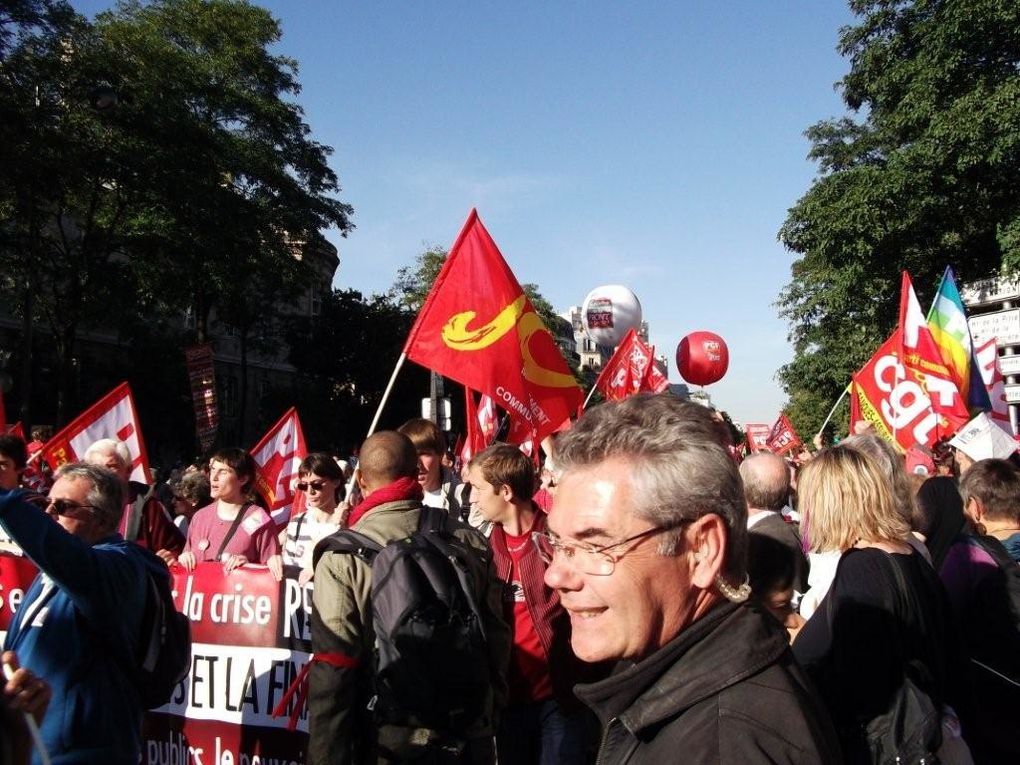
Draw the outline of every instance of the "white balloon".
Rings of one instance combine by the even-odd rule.
[[[605,285],[596,288],[589,292],[582,305],[582,323],[587,334],[598,345],[610,348],[617,346],[630,329],[640,330],[642,312],[639,300],[630,289],[621,285]]]

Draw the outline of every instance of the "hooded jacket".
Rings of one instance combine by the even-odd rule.
[[[598,760],[600,765],[674,762],[682,752],[683,761],[701,763],[841,763],[837,739],[824,705],[791,654],[785,633],[775,620],[756,606],[726,603],[716,607],[652,655],[598,683],[578,686],[574,693],[600,716],[603,731]]]

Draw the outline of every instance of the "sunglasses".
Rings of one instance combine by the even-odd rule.
[[[46,509],[48,511],[52,508],[58,516],[65,516],[75,518],[78,510],[88,510],[93,516],[98,509],[95,506],[78,504],[68,500],[62,499],[52,499],[47,502]]]
[[[316,481],[304,482],[300,482],[296,484],[296,488],[300,491],[305,492],[311,489],[318,491],[322,491],[327,482],[323,480],[314,480]]]

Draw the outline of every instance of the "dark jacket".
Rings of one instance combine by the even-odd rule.
[[[756,606],[726,603],[716,607],[654,654],[598,683],[576,687],[575,693],[599,715],[604,730],[598,760],[603,765],[622,763],[658,763],[682,761],[696,763],[837,763],[841,761],[835,734],[824,706],[790,652],[785,633],[774,619]]]

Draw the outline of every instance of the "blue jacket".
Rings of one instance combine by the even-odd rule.
[[[143,710],[137,689],[128,674],[140,650],[142,621],[148,592],[147,568],[167,577],[167,570],[160,560],[115,533],[92,546],[65,531],[42,510],[22,500],[19,492],[0,492],[0,523],[42,572],[29,587],[6,636],[4,649],[16,651],[21,664],[49,682],[54,694],[41,726],[41,733],[54,765],[72,763],[138,764]],[[42,602],[37,602],[44,587],[44,574],[55,584]]]

